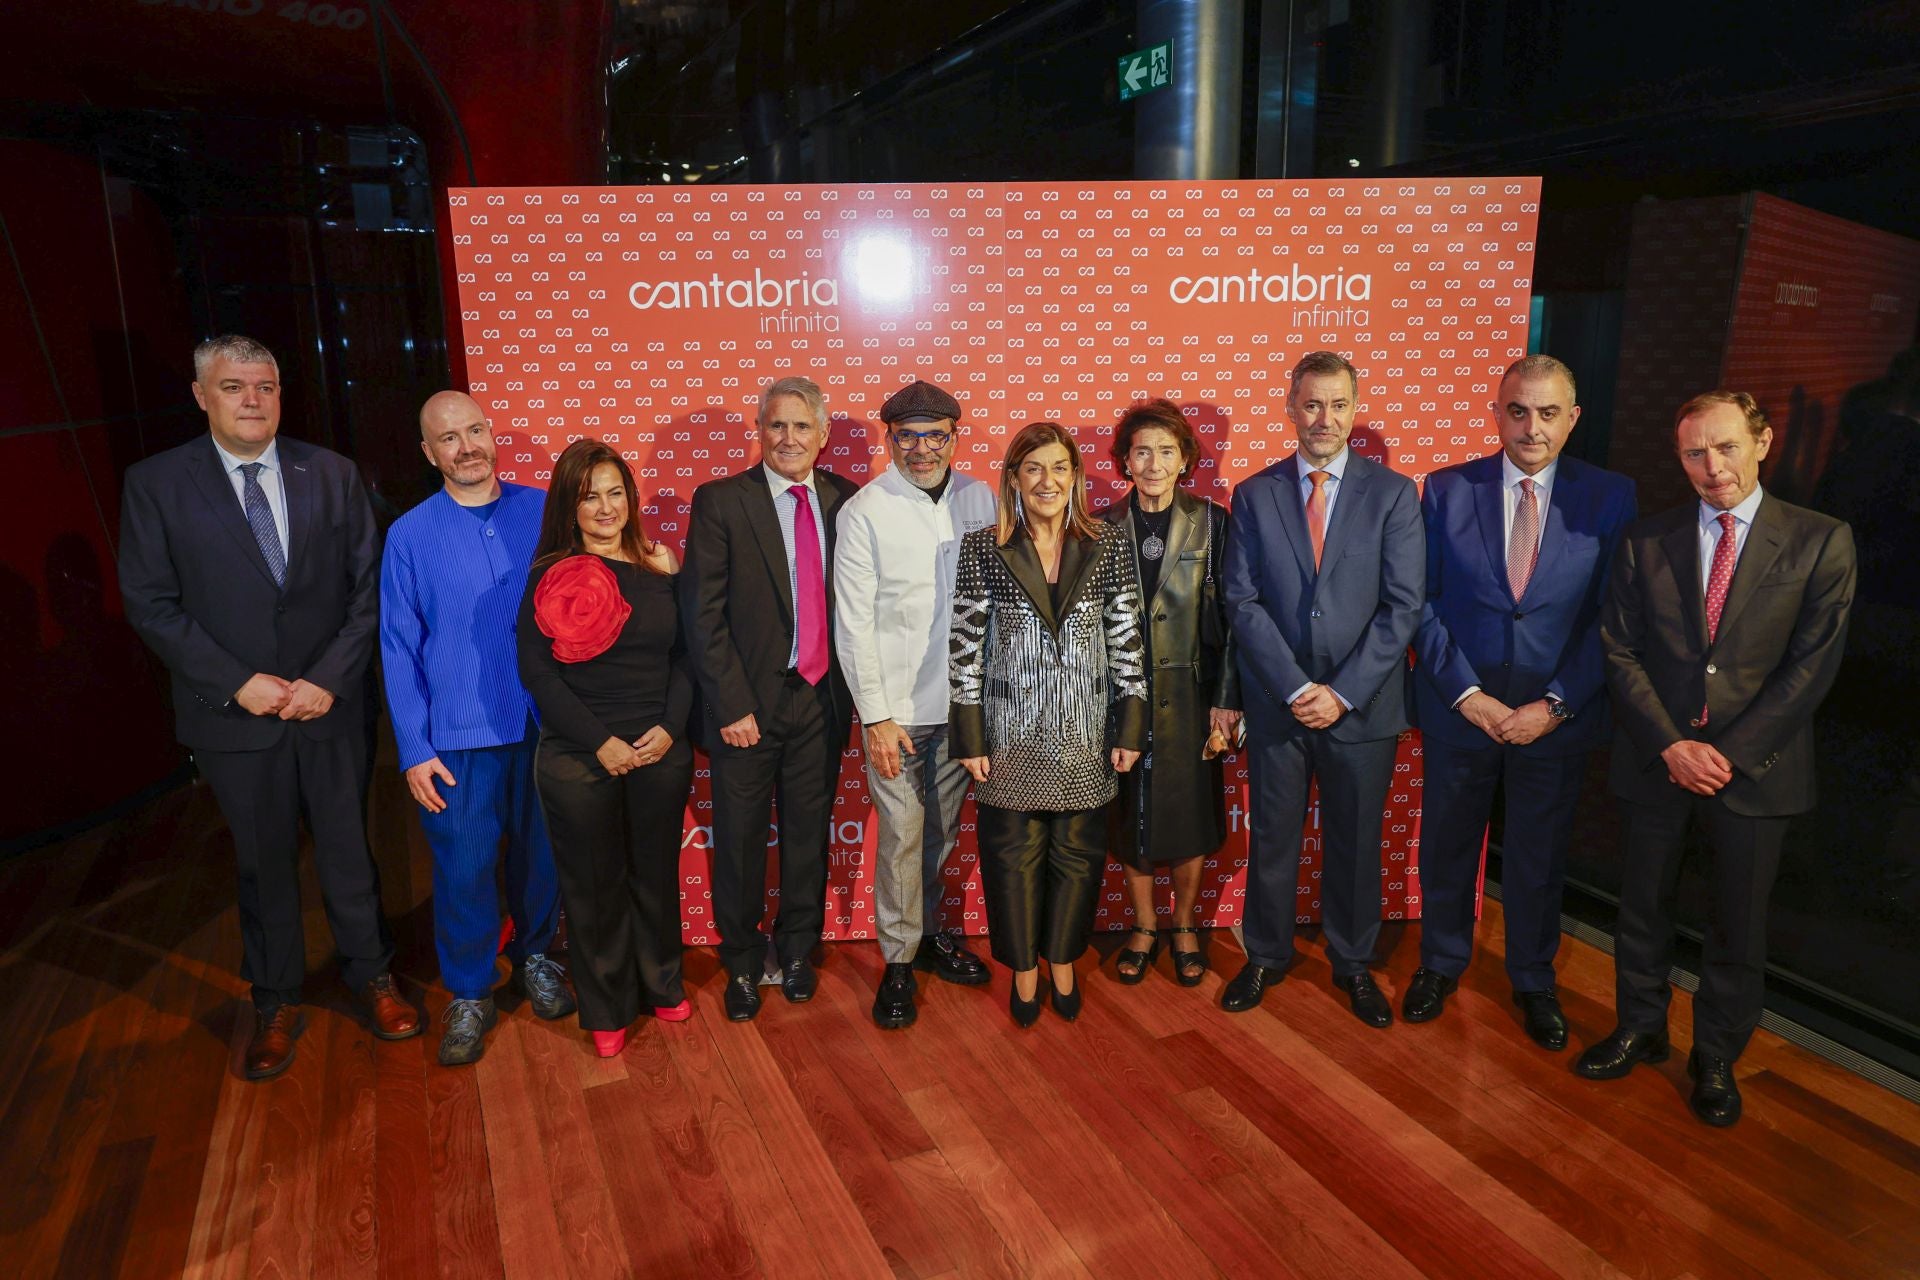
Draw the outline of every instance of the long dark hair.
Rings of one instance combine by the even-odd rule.
[[[653,572],[665,572],[651,563],[658,544],[646,536],[641,524],[632,472],[618,452],[603,442],[576,440],[555,460],[544,509],[534,563],[536,572],[559,559],[585,551],[576,514],[596,468],[603,463],[616,467],[628,501],[628,520],[621,532],[621,548],[629,560]]]

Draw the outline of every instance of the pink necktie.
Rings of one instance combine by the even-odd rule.
[[[1532,478],[1523,478],[1520,482],[1522,492],[1513,519],[1507,558],[1507,572],[1511,590],[1516,602],[1523,596],[1537,561],[1539,541],[1539,512]]]
[[[1314,469],[1307,474],[1312,486],[1306,507],[1306,513],[1311,545],[1316,569],[1320,566],[1323,555],[1327,518],[1327,499],[1325,485],[1328,474],[1324,469]]]
[[[1723,532],[1716,545],[1710,569],[1706,592],[1706,620],[1709,645],[1715,641],[1735,566],[1736,551],[1735,516],[1730,512],[1723,512],[1717,518]],[[1704,728],[1709,718],[1709,708],[1704,705],[1697,725]]]
[[[796,502],[794,521],[796,580],[797,671],[808,683],[816,685],[828,671],[827,615],[823,566],[816,522],[811,508],[809,488],[797,483],[789,489]]]

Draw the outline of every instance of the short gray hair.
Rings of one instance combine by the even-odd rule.
[[[1555,357],[1541,353],[1528,355],[1514,361],[1503,373],[1502,382],[1517,375],[1523,379],[1542,378],[1557,376],[1565,380],[1569,391],[1569,403],[1578,404],[1576,380],[1570,367]]]
[[[827,421],[824,396],[820,387],[808,377],[794,375],[781,378],[767,384],[762,393],[756,423],[764,424],[773,400],[783,396],[794,396],[804,400],[817,428],[825,428]]]
[[[196,346],[193,353],[195,380],[203,379],[214,361],[223,357],[236,363],[251,364],[257,363],[273,365],[277,372],[277,361],[271,351],[259,341],[243,335],[229,334],[208,338]]]

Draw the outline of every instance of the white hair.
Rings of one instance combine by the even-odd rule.
[[[254,339],[241,335],[229,334],[208,338],[196,346],[193,353],[193,363],[196,380],[203,380],[214,361],[223,357],[236,363],[273,365],[277,372],[277,361],[271,351],[263,344]]]

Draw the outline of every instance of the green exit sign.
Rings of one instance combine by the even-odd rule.
[[[1169,85],[1171,70],[1171,40],[1120,57],[1118,61],[1119,75],[1119,99],[1123,102]]]

